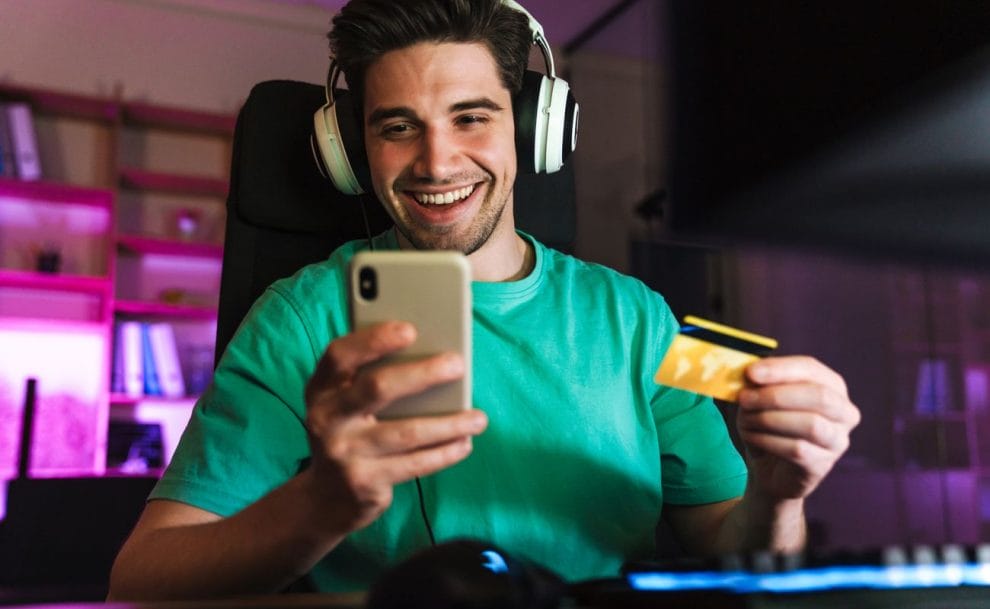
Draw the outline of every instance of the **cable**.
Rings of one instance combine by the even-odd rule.
[[[428,516],[426,511],[423,491],[420,477],[416,476],[415,481],[418,495],[421,514],[432,546],[436,546],[437,545],[433,530]]]
[[[374,246],[370,226],[366,209],[365,199],[362,195],[359,199],[361,211],[366,231],[367,241],[369,250],[374,251]]]

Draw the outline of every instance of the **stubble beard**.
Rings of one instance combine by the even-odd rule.
[[[414,224],[406,219],[393,218],[397,230],[418,250],[449,250],[458,251],[465,255],[470,255],[487,243],[498,226],[507,205],[508,198],[511,194],[511,190],[502,196],[502,200],[496,203],[494,198],[498,194],[489,191],[471,225],[461,234],[456,233],[457,227]]]

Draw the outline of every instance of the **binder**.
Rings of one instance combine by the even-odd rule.
[[[142,363],[144,386],[144,394],[150,396],[158,396],[162,395],[158,378],[157,367],[152,348],[150,337],[150,326],[146,323],[139,324],[142,352]]]
[[[137,321],[121,321],[120,326],[121,337],[120,346],[122,350],[124,393],[131,397],[141,397],[144,393],[143,358],[141,323]]]
[[[123,326],[121,322],[115,325],[114,337],[113,358],[111,373],[111,392],[121,394],[126,393],[124,362],[124,347]]]
[[[16,175],[12,142],[10,136],[7,118],[7,103],[0,103],[0,177],[15,177]]]
[[[41,167],[31,106],[24,102],[11,102],[6,105],[6,111],[7,125],[13,150],[13,156],[17,177],[23,180],[38,180],[41,176]]]
[[[148,329],[152,353],[156,371],[158,384],[163,396],[171,398],[183,397],[186,393],[173,327],[168,323],[160,322],[150,324]]]

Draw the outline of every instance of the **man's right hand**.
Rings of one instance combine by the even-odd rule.
[[[390,505],[395,484],[442,469],[465,458],[471,451],[471,438],[484,430],[488,420],[482,411],[474,410],[453,415],[379,421],[374,414],[396,399],[463,376],[464,367],[459,355],[440,355],[415,362],[367,367],[373,362],[412,343],[416,332],[409,324],[392,322],[360,330],[330,343],[306,387],[306,420],[312,455],[310,467],[239,512],[227,518],[178,501],[151,500],[113,566],[110,598],[115,600],[191,598],[275,592],[301,577],[350,533],[372,522]]]
[[[381,421],[374,415],[397,399],[461,377],[464,373],[464,362],[458,354],[441,354],[420,360],[379,366],[367,366],[414,343],[416,335],[413,325],[402,322],[386,322],[356,331],[333,341],[325,351],[306,387],[306,421],[312,456],[309,474],[315,497],[328,507],[320,511],[326,519],[318,524],[328,532],[354,531],[370,524],[391,504],[394,485],[441,470],[462,460],[471,453],[471,437],[481,433],[487,426],[487,418],[482,411],[474,409],[458,414]]]

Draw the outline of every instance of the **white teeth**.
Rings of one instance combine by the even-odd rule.
[[[474,186],[470,185],[450,192],[434,194],[421,193],[417,193],[413,195],[416,201],[422,204],[444,205],[453,203],[469,196],[474,191]]]

